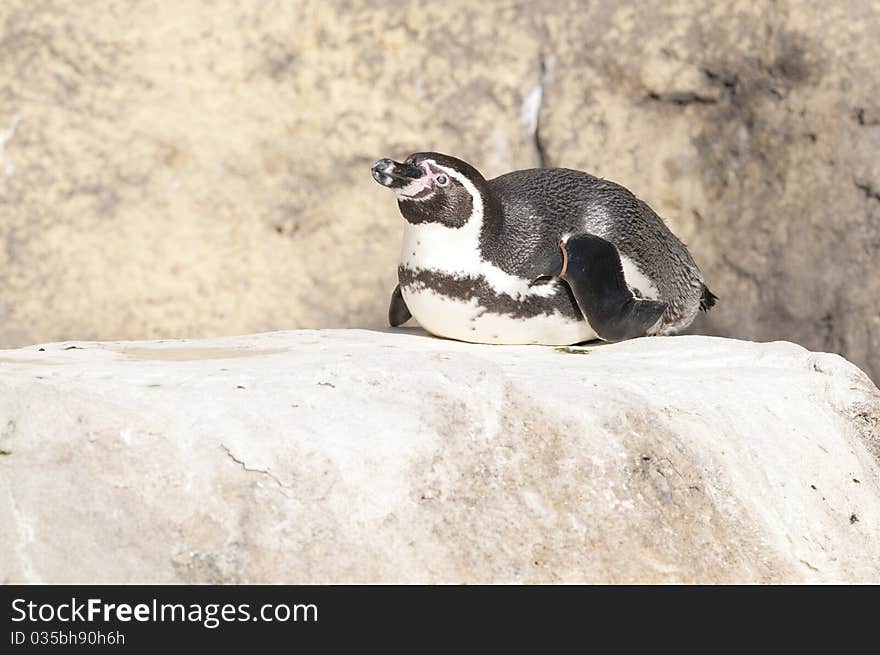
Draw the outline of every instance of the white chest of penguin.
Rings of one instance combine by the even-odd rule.
[[[500,344],[532,344],[565,345],[595,339],[596,335],[584,318],[575,319],[556,310],[544,312],[521,312],[517,304],[544,299],[550,300],[558,294],[568,294],[561,281],[529,287],[529,280],[511,275],[481,258],[479,248],[479,225],[473,222],[460,228],[450,228],[437,223],[405,224],[400,261],[401,275],[401,292],[412,315],[426,330],[436,335],[463,341]]]

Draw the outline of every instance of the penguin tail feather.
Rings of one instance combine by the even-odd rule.
[[[702,293],[700,301],[700,311],[707,312],[716,304],[718,297],[711,292],[704,283],[702,286]]]

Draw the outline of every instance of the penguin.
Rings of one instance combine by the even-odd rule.
[[[414,316],[427,331],[437,336],[475,343],[569,345],[598,339],[614,342],[645,336],[672,335],[689,326],[699,311],[708,311],[717,301],[688,250],[647,204],[619,184],[576,170],[561,168],[522,169],[488,180],[468,162],[440,153],[418,152],[399,162],[384,157],[371,166],[373,180],[394,191],[405,223],[398,272],[398,285],[392,293],[388,321],[395,328]]]

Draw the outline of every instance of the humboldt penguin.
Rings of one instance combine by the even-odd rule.
[[[519,170],[488,180],[468,162],[439,153],[419,152],[400,162],[381,158],[371,167],[374,180],[394,191],[405,223],[397,285],[392,294],[388,320],[395,328],[414,316],[427,331],[438,336],[477,343],[566,345],[592,340],[619,341],[644,336],[675,334],[690,325],[699,310],[708,311],[717,301],[686,247],[651,208],[623,186],[577,170],[554,168]]]

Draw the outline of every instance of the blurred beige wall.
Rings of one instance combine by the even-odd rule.
[[[692,331],[751,339],[790,339],[814,349],[838,351],[880,378],[880,2],[765,2],[368,2],[94,1],[3,0],[0,4],[0,347],[53,340],[194,337],[292,328],[383,325],[395,271],[401,224],[392,196],[372,182],[368,167],[375,158],[431,149],[461,156],[490,176],[540,163],[581,168],[623,183],[651,204],[689,245],[721,302]],[[538,108],[538,137],[530,127]]]

